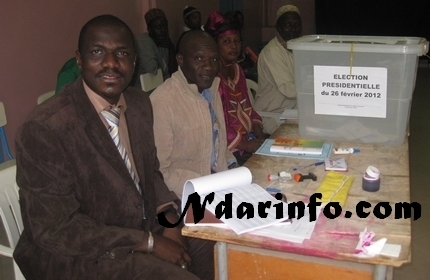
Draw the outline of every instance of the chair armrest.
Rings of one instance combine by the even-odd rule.
[[[3,246],[5,245],[0,245],[0,255],[2,255],[8,257],[13,258],[13,252],[15,250],[9,247]]]

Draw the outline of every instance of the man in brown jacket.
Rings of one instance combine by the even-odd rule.
[[[213,278],[213,244],[194,239],[186,239],[181,236],[181,228],[163,228],[157,223],[156,214],[163,211],[170,223],[176,223],[177,196],[167,188],[161,175],[154,142],[152,108],[148,96],[139,90],[128,86],[132,76],[136,59],[132,32],[124,22],[112,15],[102,15],[91,20],[82,28],[76,57],[82,78],[67,86],[58,94],[37,108],[29,115],[17,134],[17,182],[20,188],[20,200],[24,225],[24,231],[13,255],[25,277],[31,279],[197,279],[196,275],[208,279]],[[106,110],[119,113],[119,125],[115,126],[105,115]]]

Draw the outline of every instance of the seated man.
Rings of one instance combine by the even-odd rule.
[[[149,97],[133,87],[127,87],[132,77],[136,56],[132,31],[122,20],[110,15],[103,15],[94,18],[84,25],[80,33],[76,57],[82,77],[53,97],[48,107],[44,102],[30,114],[17,133],[17,182],[20,188],[20,199],[24,228],[13,257],[27,279],[199,279],[195,276],[213,280],[213,242],[181,237],[181,226],[174,228],[162,228],[155,216],[162,212],[170,223],[176,223],[178,219],[176,212],[178,197],[167,188],[160,173],[153,133],[153,118]]]
[[[287,49],[287,41],[299,37],[301,33],[301,18],[298,9],[292,5],[287,5],[278,9],[277,14],[276,30],[277,34],[263,49],[259,55],[258,64],[258,91],[255,100],[254,109],[258,111],[281,113],[286,109],[296,108],[297,100],[297,95],[294,82],[293,63],[293,55],[291,51]],[[277,122],[273,118],[263,117],[263,122],[264,132],[271,134],[278,126]]]
[[[219,53],[215,42],[209,34],[201,30],[191,30],[184,34],[179,43],[177,58],[179,70],[153,92],[150,97],[153,106],[154,116],[154,129],[155,141],[160,162],[160,170],[163,174],[166,185],[181,198],[184,183],[188,180],[228,169],[228,165],[236,163],[234,157],[228,149],[226,131],[222,105],[218,90],[220,80],[217,78]]]
[[[80,75],[80,72],[76,61],[76,57],[72,57],[65,63],[59,71],[58,75],[57,76],[57,81],[55,91],[55,93],[57,93],[61,90],[64,85],[74,82]]]
[[[171,76],[171,74],[177,70],[177,66],[175,56],[175,47],[169,36],[168,25],[168,21],[164,12],[160,9],[155,8],[149,10],[145,15],[145,19],[148,32],[143,34],[136,38],[137,48],[137,56],[138,58],[133,79],[132,85],[140,89],[141,89],[140,76],[141,74],[150,73],[156,74],[158,69],[161,69],[164,81]]]

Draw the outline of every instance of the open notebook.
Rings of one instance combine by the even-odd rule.
[[[275,198],[257,184],[251,184],[252,176],[250,171],[246,166],[233,169],[189,180],[185,183],[182,198],[182,211],[183,211],[189,196],[195,192],[199,194],[201,204],[207,194],[214,192],[214,199],[212,203],[206,203],[206,209],[205,216],[199,223],[195,224],[193,218],[191,204],[188,208],[184,219],[186,226],[222,226],[223,223],[238,234],[248,232],[282,222],[288,219],[287,204]],[[225,201],[227,194],[232,194],[232,218],[226,219],[224,214],[219,220],[215,216],[216,207],[220,202]],[[252,207],[253,218],[247,218],[247,215],[240,219],[236,216],[238,208],[243,210],[246,203],[249,212]],[[259,203],[261,202],[271,206],[266,208],[264,212],[267,213],[267,217],[260,217],[259,212]],[[276,214],[276,208],[272,206],[280,203],[282,204],[282,218],[277,219]]]

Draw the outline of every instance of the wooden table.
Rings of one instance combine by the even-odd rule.
[[[411,226],[410,219],[394,219],[394,203],[400,202],[410,202],[409,159],[407,143],[396,147],[365,144],[354,144],[342,142],[334,142],[334,147],[352,147],[361,149],[361,153],[342,155],[348,162],[348,175],[355,175],[354,181],[343,209],[354,213],[349,220],[342,215],[336,219],[328,219],[321,213],[311,239],[299,244],[246,234],[238,235],[230,230],[208,227],[184,227],[182,233],[187,236],[217,241],[215,253],[216,259],[216,279],[392,279],[392,268],[411,261]],[[319,179],[315,182],[308,180],[299,183],[290,181],[286,183],[268,182],[267,175],[314,162],[309,160],[254,155],[245,165],[251,170],[254,182],[263,187],[277,187],[287,196],[289,201],[300,200],[306,201],[315,191],[322,181],[326,173],[323,166],[315,167],[311,170]],[[385,237],[388,243],[402,245],[399,258],[379,256],[364,259],[354,256],[354,249],[358,241],[358,234],[367,226],[368,230],[376,233],[376,240]],[[377,192],[366,192],[362,190],[362,177],[368,165],[374,165],[381,170],[381,189]],[[392,214],[387,219],[380,219],[372,214],[373,208],[378,202],[388,202],[393,210]],[[297,125],[284,123],[272,136],[299,137]],[[373,206],[365,210],[371,214],[363,220],[356,215],[355,205],[361,201],[367,201]]]

